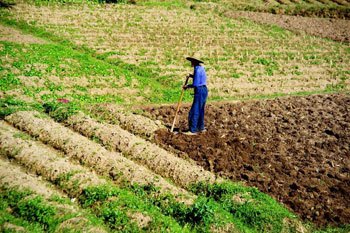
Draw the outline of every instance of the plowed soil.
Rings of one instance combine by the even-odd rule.
[[[271,100],[253,101],[230,103],[208,104],[206,110],[206,126],[208,131],[195,136],[188,136],[180,133],[174,134],[165,129],[157,130],[155,140],[165,147],[177,151],[179,155],[186,153],[201,166],[236,181],[243,181],[269,194],[284,204],[304,219],[311,221],[320,226],[350,223],[350,95],[316,95],[305,97],[288,97]],[[145,109],[153,118],[164,122],[167,126],[171,125],[175,112],[175,106],[146,107]],[[179,131],[187,130],[187,116],[189,109],[188,105],[181,108],[179,120]]]

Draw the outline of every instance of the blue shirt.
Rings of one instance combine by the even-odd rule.
[[[191,86],[196,87],[207,85],[206,79],[207,80],[205,69],[203,66],[198,65],[194,67],[194,69],[193,82]]]

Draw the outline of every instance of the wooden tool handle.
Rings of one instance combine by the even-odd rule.
[[[182,90],[179,101],[178,102],[178,103],[175,115],[172,126],[170,132],[173,132],[176,121],[176,120],[178,113],[178,112],[180,108],[181,103],[184,93],[184,89],[182,86]],[[186,79],[184,86],[186,86],[190,77],[191,76],[187,76]]]

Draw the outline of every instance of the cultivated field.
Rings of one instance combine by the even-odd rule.
[[[349,97],[350,53],[347,35],[349,2],[344,0],[330,1],[153,1],[124,1],[120,4],[107,4],[84,0],[54,1],[17,1],[0,1],[0,230],[7,232],[258,232],[350,232],[350,205],[348,194],[350,190],[350,102]],[[206,120],[208,131],[196,137],[172,134],[168,131],[185,76],[192,71],[185,56],[195,56],[204,60],[208,76],[210,94]],[[293,22],[286,27],[267,12],[295,15],[331,16],[333,21],[320,17],[311,24],[323,28],[319,20],[327,20],[333,28],[324,33],[309,31],[300,27],[294,32]],[[178,123],[181,131],[185,130],[191,92],[187,92]],[[308,22],[315,19],[289,16],[289,21]]]
[[[336,223],[347,223],[350,216],[350,201],[348,193],[350,192],[350,141],[350,98],[346,95],[315,95],[307,97],[295,97],[272,100],[230,104],[226,103],[218,104],[210,104],[207,109],[207,121],[208,132],[202,134],[195,140],[185,135],[175,135],[164,129],[157,130],[155,140],[164,146],[173,148],[180,156],[183,152],[206,169],[225,176],[233,180],[243,180],[251,186],[257,187],[262,191],[271,195],[286,205],[304,219],[323,225],[331,222]],[[172,123],[168,116],[174,114],[175,109],[167,107],[145,109],[154,118],[160,120],[170,127]],[[184,107],[180,115],[180,130],[187,130],[187,117],[188,107]]]

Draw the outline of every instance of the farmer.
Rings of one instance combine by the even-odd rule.
[[[184,134],[191,135],[195,135],[199,132],[205,132],[206,130],[204,126],[204,120],[205,106],[208,94],[207,85],[207,79],[205,69],[200,63],[205,63],[194,58],[188,57],[186,59],[191,62],[192,67],[194,67],[194,71],[193,74],[190,74],[190,78],[194,78],[192,84],[184,85],[183,88],[185,90],[189,88],[194,88],[194,97],[191,109],[190,110],[188,118],[189,127],[189,131]]]

